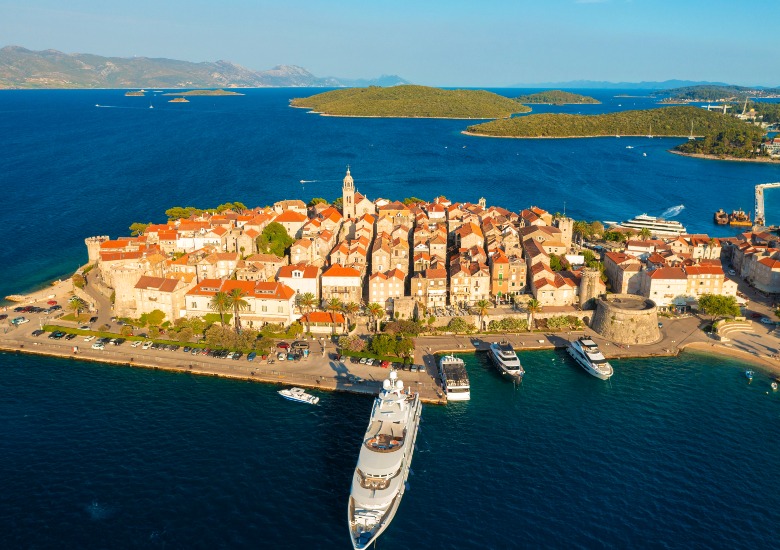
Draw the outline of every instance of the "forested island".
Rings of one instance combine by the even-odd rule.
[[[492,121],[468,127],[466,133],[481,136],[526,138],[548,138],[644,135],[663,136],[716,135],[720,132],[731,129],[740,132],[754,132],[760,136],[762,131],[733,117],[691,106],[680,106],[654,109],[627,111],[596,115],[546,114],[538,114]]]
[[[663,97],[665,102],[674,101],[689,101],[693,102],[712,101],[728,101],[743,100],[748,97],[757,98],[772,98],[780,97],[780,88],[752,88],[741,86],[727,85],[698,85],[664,90],[656,92],[652,95]]]
[[[166,96],[241,96],[246,94],[244,94],[232,91],[228,91],[223,89],[200,89],[196,90],[192,90],[181,92],[171,92],[162,94]]]
[[[529,108],[512,99],[485,90],[451,90],[415,85],[403,85],[390,87],[347,88],[321,93],[305,98],[295,98],[290,101],[290,106],[310,109],[319,114],[337,116],[376,117],[423,118],[490,119],[508,117],[516,113],[529,112]]]
[[[522,104],[545,104],[554,105],[577,104],[600,104],[601,102],[591,97],[558,90],[550,90],[521,96],[514,99]]]

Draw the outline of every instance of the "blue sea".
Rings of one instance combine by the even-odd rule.
[[[567,140],[488,139],[461,135],[469,121],[337,118],[316,116],[287,106],[290,99],[319,89],[246,90],[241,97],[191,97],[188,104],[169,104],[166,96],[125,97],[123,91],[0,91],[0,187],[6,196],[0,231],[0,296],[36,288],[70,273],[87,260],[83,238],[95,234],[126,235],[131,222],[162,221],[169,206],[210,207],[230,200],[263,206],[284,198],[338,197],[347,163],[359,190],[371,198],[445,195],[458,201],[486,200],[516,210],[533,204],[580,219],[623,220],[643,212],[676,217],[692,231],[721,235],[735,234],[710,222],[716,208],[752,210],[754,185],[780,180],[779,166],[689,159],[666,152],[681,139],[633,137]],[[528,375],[517,391],[486,367],[484,356],[467,356],[474,397],[468,404],[426,408],[408,493],[380,548],[590,548],[613,547],[692,548],[773,548],[780,504],[780,481],[775,468],[780,447],[780,395],[769,392],[769,379],[760,372],[749,385],[738,361],[687,353],[679,358],[616,362],[617,373],[608,384],[588,377],[557,352],[523,354]],[[322,394],[321,407],[307,408],[281,400],[271,386],[53,359],[2,354],[0,384],[0,479],[0,548],[215,548],[347,548],[346,503],[352,471],[371,405],[370,398],[343,394]],[[655,106],[646,94],[588,90],[602,105],[534,108],[536,112],[596,113]],[[766,195],[768,221],[780,216],[780,192]],[[494,90],[516,96],[523,90]]]

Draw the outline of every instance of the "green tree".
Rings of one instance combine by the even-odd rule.
[[[413,339],[407,336],[403,336],[397,341],[396,346],[396,355],[400,357],[407,358],[412,358],[414,355],[415,347],[415,343]]]
[[[183,342],[190,342],[194,335],[192,328],[188,327],[184,327],[177,333],[177,337],[178,341]]]
[[[403,199],[403,204],[407,206],[409,206],[420,203],[425,203],[425,201],[421,199],[414,196],[413,196]]]
[[[484,322],[483,324],[484,319],[492,305],[490,301],[482,299],[475,303],[473,307],[477,314],[479,318],[479,331],[483,330]]]
[[[367,306],[367,312],[373,326],[374,332],[378,331],[378,324],[381,319],[385,316],[385,310],[380,304],[371,302]]]
[[[203,210],[193,207],[173,207],[165,211],[166,216],[171,220],[184,219],[190,218],[193,214],[197,215],[201,214]]]
[[[698,299],[698,309],[702,312],[713,317],[713,320],[718,317],[737,317],[740,313],[740,309],[734,296],[727,296],[712,294],[703,294]]]
[[[562,271],[568,268],[568,265],[565,259],[560,256],[556,254],[550,254],[550,267],[553,271],[557,272]]]
[[[286,252],[295,241],[292,237],[289,236],[284,226],[277,222],[270,222],[263,230],[260,236],[257,237],[257,248],[260,253],[271,253],[279,257],[283,257]]]
[[[646,228],[642,228],[639,232],[639,235],[641,239],[646,241],[647,240],[652,236],[651,230],[650,229],[645,227]]]
[[[360,311],[360,305],[354,302],[350,302],[342,305],[342,310],[346,317],[347,322],[349,327],[351,326],[353,317]]]
[[[141,315],[139,322],[142,326],[156,326],[158,327],[163,324],[165,317],[165,313],[160,310],[156,309],[152,311]]]
[[[540,302],[537,299],[533,298],[526,303],[526,310],[528,314],[528,329],[529,331],[533,330],[534,324],[534,318],[537,313],[541,312],[542,306]]]
[[[86,284],[86,280],[84,276],[80,273],[76,273],[71,277],[74,287],[82,289]]]
[[[248,309],[250,304],[244,299],[245,294],[243,290],[239,288],[233,288],[228,295],[230,307],[233,309],[235,321],[234,325],[235,331],[238,334],[241,330],[241,326],[239,313]]]
[[[74,296],[69,299],[68,305],[69,309],[75,311],[77,318],[81,312],[87,309],[88,307],[85,301],[79,297]]]
[[[341,210],[343,205],[342,206],[343,197],[339,197],[332,201],[331,205],[338,210]]]
[[[382,356],[392,356],[396,355],[396,339],[394,336],[380,333],[372,337],[370,346],[373,353]]]
[[[315,197],[310,200],[308,204],[309,207],[312,207],[318,204],[329,204],[327,200],[323,198],[317,197]]]
[[[138,236],[143,234],[151,223],[144,223],[136,222],[131,224],[129,228],[131,232],[131,236]]]
[[[314,294],[310,292],[306,292],[297,296],[297,300],[298,306],[305,315],[307,315],[313,311],[317,303],[317,300]],[[307,318],[307,332],[311,331],[310,330],[310,326],[308,322],[308,316]]]
[[[465,333],[469,331],[469,325],[463,318],[459,317],[453,317],[449,322],[447,326],[448,330],[452,332],[459,333]]]
[[[219,291],[213,296],[209,303],[209,309],[219,314],[221,323],[223,330],[225,325],[224,314],[232,308],[231,298],[227,293]]]

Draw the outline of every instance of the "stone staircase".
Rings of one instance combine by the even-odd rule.
[[[753,323],[749,320],[737,320],[733,321],[721,321],[716,330],[716,333],[719,340],[724,341],[729,341],[728,335],[730,334],[737,333],[754,332]]]

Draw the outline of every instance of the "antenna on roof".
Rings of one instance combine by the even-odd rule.
[[[563,216],[564,217],[566,217],[566,203],[564,200]]]

